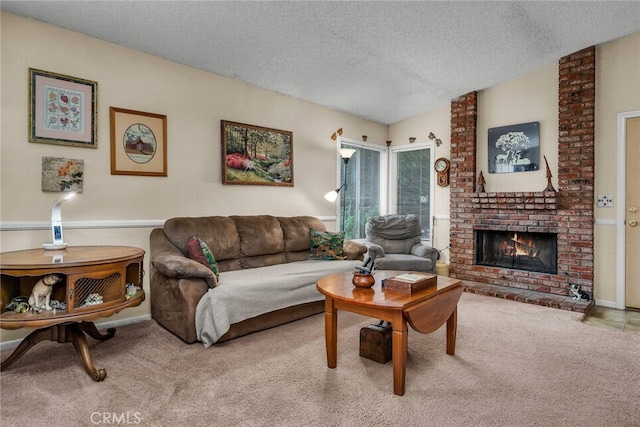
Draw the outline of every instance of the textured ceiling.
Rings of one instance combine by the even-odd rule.
[[[446,104],[453,98],[474,90],[480,90],[547,66],[570,53],[640,31],[640,2],[593,1],[497,2],[475,1],[466,2],[446,1],[413,2],[405,1],[352,2],[326,1],[257,1],[175,1],[1,1],[2,9],[228,77],[385,124],[391,124]]]

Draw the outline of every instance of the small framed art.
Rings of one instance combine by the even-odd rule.
[[[222,140],[222,179],[224,184],[265,185],[278,186],[293,186],[293,139],[292,132],[221,120]]]
[[[167,119],[165,115],[144,112],[112,107],[110,107],[111,159],[111,175],[120,175],[167,176]]]
[[[539,122],[531,122],[514,125],[492,128],[488,129],[488,167],[489,173],[504,173],[534,171],[538,170],[540,165],[540,149]]]
[[[97,82],[36,69],[29,68],[29,142],[76,146],[90,148],[97,148],[97,115],[96,111],[97,93]]]
[[[82,159],[72,159],[52,157],[42,157],[42,191],[53,192],[69,192],[74,191],[83,192],[84,162]]]

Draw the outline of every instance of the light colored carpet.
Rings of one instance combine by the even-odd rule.
[[[406,392],[401,398],[392,393],[392,365],[373,362],[359,356],[359,329],[375,320],[339,311],[338,368],[327,369],[324,339],[324,318],[322,314],[205,349],[201,344],[187,345],[152,321],[120,327],[114,339],[101,343],[89,338],[91,352],[96,368],[107,368],[108,375],[104,383],[94,383],[81,368],[72,344],[40,343],[1,375],[1,425],[40,426],[85,426],[115,424],[151,426],[548,426],[640,426],[640,336],[584,325],[581,314],[465,293],[460,300],[457,348],[455,357],[446,355],[444,327],[429,336],[410,331]],[[1,353],[3,360],[11,354],[7,351]]]

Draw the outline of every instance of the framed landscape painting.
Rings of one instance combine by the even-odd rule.
[[[97,148],[97,115],[96,111],[97,93],[97,82],[36,69],[29,68],[29,142],[76,146],[90,148]]]
[[[293,186],[293,139],[292,132],[221,120],[222,144],[222,184],[256,185]]]

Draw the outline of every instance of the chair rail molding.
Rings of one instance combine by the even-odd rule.
[[[153,228],[162,227],[167,219],[141,219],[139,220],[101,220],[79,221],[65,221],[64,224],[65,229],[111,229],[134,228]],[[10,231],[51,230],[51,221],[4,221],[0,223],[0,232]],[[332,216],[317,216],[317,218],[324,222],[336,221],[338,217]]]

